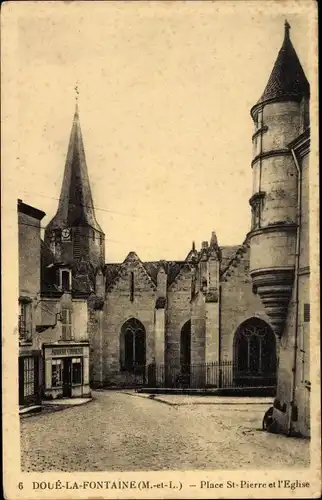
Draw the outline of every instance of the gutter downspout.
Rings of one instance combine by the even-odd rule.
[[[298,182],[297,189],[297,227],[296,246],[295,277],[295,320],[294,343],[294,353],[292,370],[291,389],[291,397],[290,406],[291,406],[288,417],[288,428],[287,426],[288,435],[291,435],[292,431],[292,418],[296,389],[296,372],[297,362],[298,340],[298,323],[299,301],[299,270],[300,248],[301,215],[302,174],[301,168],[298,162],[294,149],[291,149],[292,156],[297,170],[297,178]]]

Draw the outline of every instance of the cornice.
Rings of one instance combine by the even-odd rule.
[[[268,127],[267,126],[263,126],[256,130],[256,131],[252,136],[252,141],[258,136],[268,131]]]
[[[18,199],[17,209],[19,213],[22,213],[40,221],[41,221],[46,214],[42,211],[34,207],[24,203],[21,199]]]
[[[302,158],[307,155],[310,151],[310,128],[307,128],[306,130],[288,145],[289,148],[293,150],[296,155],[300,158]]]
[[[291,232],[296,231],[297,227],[297,223],[290,223],[276,222],[278,223],[271,224],[267,226],[259,228],[249,232],[246,236],[250,239],[255,236],[257,236],[266,233],[285,231],[289,231]]]
[[[252,119],[255,120],[255,113],[260,109],[269,104],[277,103],[282,102],[299,102],[301,101],[303,96],[296,93],[291,93],[287,94],[284,94],[280,96],[268,99],[255,104],[251,109],[250,112]]]
[[[270,150],[266,152],[263,152],[256,156],[254,158],[251,163],[252,169],[256,163],[260,160],[262,159],[266,159],[271,157],[282,156],[288,156],[292,155],[290,149],[283,148],[279,148],[281,149]]]

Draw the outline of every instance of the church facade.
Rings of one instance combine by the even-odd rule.
[[[129,387],[148,383],[154,387],[277,387],[274,409],[274,418],[282,432],[294,431],[309,435],[309,285],[308,218],[309,86],[289,36],[289,25],[286,23],[283,44],[263,94],[250,113],[254,122],[253,147],[253,194],[250,200],[251,212],[251,227],[243,242],[236,246],[221,246],[215,231],[198,247],[193,243],[184,260],[143,262],[133,249],[122,263],[105,263],[105,235],[96,218],[87,167],[78,109],[74,116],[57,213],[46,227],[42,247],[41,298],[52,303],[53,310],[64,309],[63,325],[69,325],[75,336],[66,337],[67,327],[57,330],[54,337],[48,333],[44,348],[44,378],[52,379],[47,370],[52,370],[51,344],[72,344],[83,352],[72,357],[78,359],[82,390],[88,395],[89,387]],[[294,335],[297,346],[294,354]]]

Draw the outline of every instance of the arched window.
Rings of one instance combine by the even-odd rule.
[[[189,320],[183,325],[180,336],[180,356],[181,372],[190,372],[191,356],[191,321]]]
[[[265,381],[274,381],[276,376],[276,342],[274,333],[268,324],[257,318],[252,318],[241,324],[235,335],[234,350],[235,378],[243,381],[243,385],[251,385],[258,381],[258,383],[264,383]]]
[[[124,323],[121,329],[120,344],[120,359],[121,369],[132,372],[144,367],[146,362],[146,350],[145,339],[146,335],[144,326],[140,321],[135,318],[131,318]]]

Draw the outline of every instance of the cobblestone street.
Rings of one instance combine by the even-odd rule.
[[[53,413],[41,414],[21,419],[21,466],[23,471],[114,471],[207,469],[270,468],[290,467],[299,468],[309,465],[309,441],[270,434],[261,431],[262,419],[269,404],[212,404],[213,397],[194,397],[189,404],[183,404],[190,397],[184,395],[185,399],[167,396],[163,402],[127,392],[94,392],[92,402]],[[172,397],[175,405],[169,403]]]

